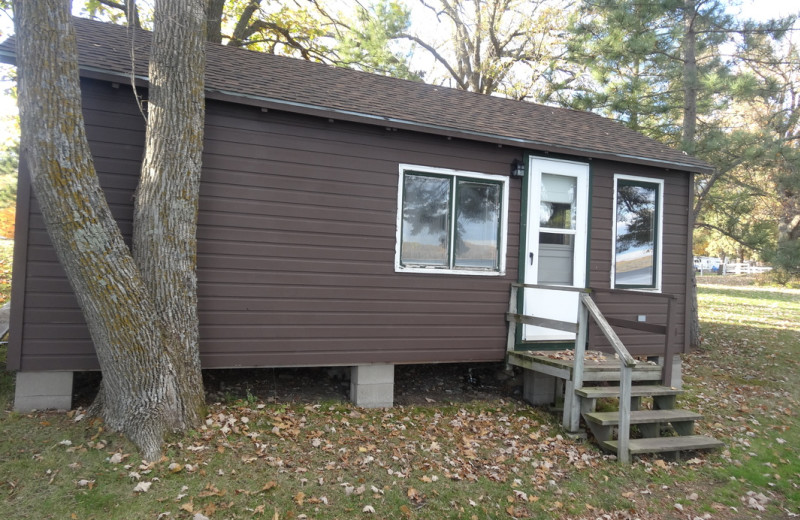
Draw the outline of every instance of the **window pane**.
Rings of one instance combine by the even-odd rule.
[[[656,205],[658,186],[653,184],[617,181],[615,281],[616,285],[627,285],[649,287],[655,287],[655,256],[657,209]]]
[[[455,266],[477,268],[498,269],[499,265],[498,250],[498,237],[501,206],[501,189],[499,185],[463,180],[459,180],[457,190],[456,217]]]
[[[573,177],[543,173],[541,179],[540,227],[563,229],[575,229],[576,223],[576,201],[577,179]]]
[[[448,266],[448,237],[449,221],[450,180],[445,178],[406,174],[404,178],[402,239],[401,250],[401,264]]]

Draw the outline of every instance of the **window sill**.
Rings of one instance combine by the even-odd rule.
[[[456,275],[479,276],[503,276],[507,273],[503,271],[471,269],[456,269],[418,266],[399,266],[395,265],[395,272],[402,273],[418,273],[433,274]]]
[[[658,293],[662,292],[660,287],[647,287],[625,286],[612,286],[611,288],[615,290],[634,291],[641,292]]]

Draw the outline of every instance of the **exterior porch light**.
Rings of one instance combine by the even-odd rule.
[[[524,177],[525,169],[524,162],[518,159],[513,159],[511,166],[511,177]]]

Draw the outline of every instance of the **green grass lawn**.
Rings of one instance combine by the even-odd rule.
[[[172,439],[161,462],[143,466],[129,442],[78,412],[22,415],[6,411],[0,419],[0,518],[67,518],[88,519],[131,518],[404,519],[571,518],[713,519],[786,518],[800,513],[800,421],[798,417],[800,394],[800,291],[716,286],[700,287],[704,347],[685,358],[685,390],[678,402],[707,416],[697,429],[725,441],[727,448],[710,454],[689,454],[679,462],[653,457],[635,458],[633,465],[623,466],[588,443],[565,438],[555,416],[517,401],[499,400],[398,407],[387,410],[361,410],[340,401],[295,404],[262,402],[248,394],[223,404],[212,404],[204,427],[183,438]]]

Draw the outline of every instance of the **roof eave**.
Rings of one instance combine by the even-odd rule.
[[[237,102],[265,108],[354,122],[427,133],[450,138],[460,138],[507,146],[512,146],[536,151],[577,156],[593,159],[604,159],[697,173],[713,173],[713,168],[699,166],[695,164],[661,160],[645,157],[639,157],[627,154],[606,152],[578,147],[564,146],[526,139],[466,130],[439,125],[435,125],[326,107],[219,90],[207,89],[207,98],[224,101]]]

